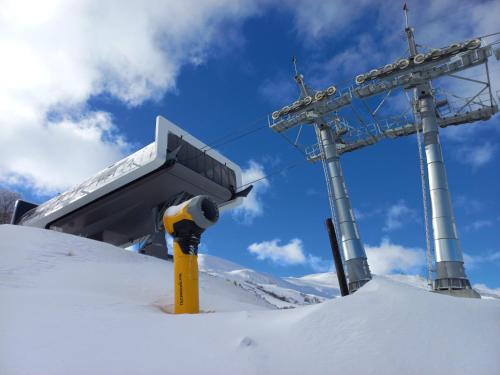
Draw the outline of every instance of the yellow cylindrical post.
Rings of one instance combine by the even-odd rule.
[[[199,296],[198,263],[197,259],[198,247],[202,232],[217,222],[219,215],[218,205],[206,196],[197,196],[178,205],[167,208],[163,215],[163,223],[167,232],[174,237],[173,251],[174,267],[174,314],[192,313],[199,313]]]
[[[199,313],[199,293],[198,266],[197,255],[191,254],[185,254],[181,249],[179,245],[175,240],[173,245],[174,265],[174,298],[175,302],[174,307],[174,314],[192,313]]]

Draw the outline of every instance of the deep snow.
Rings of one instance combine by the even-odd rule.
[[[201,308],[208,313],[196,315],[171,315],[162,310],[172,299],[172,264],[90,240],[38,229],[1,225],[0,231],[0,374],[317,374],[500,374],[500,301],[495,299],[463,299],[434,294],[390,278],[377,277],[353,295],[312,305],[280,310],[252,291],[237,285],[250,277],[254,271],[235,272],[239,267],[220,269],[201,260],[202,268],[217,276],[201,273]],[[295,283],[309,290],[323,286],[326,293],[331,273],[283,280],[284,284],[266,284],[284,288]],[[224,280],[231,271],[235,278]]]

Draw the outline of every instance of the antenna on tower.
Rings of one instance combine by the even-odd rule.
[[[298,76],[299,74],[297,67],[297,60],[295,56],[293,56],[292,59],[293,67],[294,65],[295,76]]]
[[[408,13],[409,8],[408,7],[406,2],[405,1],[403,8],[404,13],[405,17],[405,28],[409,28]]]
[[[297,60],[295,56],[292,56],[292,61],[294,68],[295,75],[294,78],[298,85],[301,92],[301,96],[306,98],[309,94],[306,86],[304,82],[304,78],[302,74],[299,73],[297,66]]]

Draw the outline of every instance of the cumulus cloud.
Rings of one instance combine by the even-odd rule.
[[[421,272],[426,263],[425,254],[424,250],[420,248],[412,248],[392,243],[389,238],[383,238],[379,246],[364,245],[370,267],[372,272],[379,275],[398,273],[402,273],[417,274]],[[313,255],[305,251],[302,240],[295,238],[286,243],[282,243],[281,239],[253,243],[248,247],[248,251],[256,256],[260,260],[267,260],[281,266],[298,265],[303,265],[309,267],[316,272],[325,272],[332,269],[332,262]]]
[[[491,227],[493,226],[493,222],[489,220],[477,220],[471,223],[466,226],[466,230],[470,231],[471,230],[479,230],[484,228]]]
[[[308,196],[315,196],[320,194],[320,193],[317,189],[310,187],[311,188],[307,188],[305,194]]]
[[[280,77],[273,79],[267,79],[263,82],[259,88],[259,92],[268,102],[277,107],[289,102],[296,100],[300,93],[296,84],[290,77],[286,76],[287,77]]]
[[[257,243],[252,243],[248,248],[249,252],[257,256],[257,259],[262,260],[269,260],[274,263],[281,266],[298,265],[306,265],[316,272],[324,272],[330,269],[331,265],[330,261],[321,258],[308,253],[304,249],[302,240],[296,238],[291,240],[286,244],[281,244],[281,239],[274,239],[270,241],[265,241]]]
[[[87,103],[90,98],[101,95],[108,95],[129,106],[137,106],[148,100],[158,99],[167,91],[175,88],[176,79],[183,64],[202,64],[209,52],[214,53],[226,46],[221,40],[226,40],[235,24],[256,11],[255,2],[224,0],[205,2],[190,0],[181,2],[148,0],[114,1],[65,1],[6,0],[0,9],[0,47],[2,54],[0,61],[0,127],[2,131],[0,153],[0,183],[11,184],[22,183],[35,188],[40,194],[53,194],[87,177],[120,158],[131,146],[113,123],[109,114],[91,110]]]
[[[237,220],[245,224],[251,224],[256,217],[261,216],[264,212],[264,206],[262,200],[262,196],[268,189],[270,185],[269,180],[265,176],[266,174],[263,166],[253,160],[250,160],[247,168],[242,170],[242,184],[245,185],[252,182],[253,188],[247,197],[243,199],[243,203],[233,210],[233,217]]]
[[[24,185],[31,186],[40,194],[50,194],[80,182],[83,178],[112,163],[122,156],[129,146],[113,124],[108,113],[101,112],[91,112],[80,118],[66,118],[56,121],[47,121],[43,127],[25,123],[17,124],[14,134],[4,134],[5,144],[2,144],[0,155],[0,181],[12,185]],[[9,127],[1,129],[9,131]]]
[[[467,268],[475,268],[485,263],[489,264],[494,263],[500,263],[500,250],[495,252],[491,252],[480,254],[476,254],[474,255],[466,253],[463,254],[464,259],[464,263],[465,263]]]
[[[376,246],[365,245],[365,248],[369,264],[372,272],[379,275],[397,273],[419,273],[425,264],[425,253],[423,249],[417,248],[410,248],[400,245],[394,244],[387,238],[383,238],[380,245]]]
[[[269,241],[265,241],[258,243],[252,243],[248,248],[249,252],[257,256],[257,259],[262,260],[266,260],[268,259],[275,263],[282,265],[291,265],[304,264],[307,259],[304,253],[302,240],[295,238],[288,243],[280,246],[280,240],[276,239]]]
[[[316,272],[324,272],[331,271],[333,266],[333,264],[332,260],[328,260],[320,257],[315,256],[311,254],[307,254],[307,263],[312,270]]]
[[[286,7],[293,15],[295,28],[299,37],[301,37],[307,42],[313,42],[319,39],[340,37],[349,34],[353,21],[359,18],[373,6],[375,2],[368,0],[359,0],[354,3],[346,3],[345,1],[337,0],[304,1],[298,0],[286,0],[280,3],[281,8]]]
[[[354,215],[356,219],[356,220],[360,221],[368,219],[384,214],[384,210],[381,208],[376,208],[365,210],[359,210],[361,209],[354,208]]]
[[[370,33],[360,33],[355,37],[353,42],[343,49],[338,51],[332,56],[326,60],[314,63],[311,66],[312,71],[310,77],[308,74],[308,81],[315,87],[322,88],[336,81],[347,82],[356,75],[371,69],[375,66],[385,64],[387,60],[391,58],[391,54],[395,58],[395,50],[391,51],[389,57],[385,51],[380,50],[378,43]],[[369,59],[363,57],[369,56]]]
[[[481,283],[478,283],[473,285],[473,288],[479,291],[482,295],[486,294],[490,294],[496,297],[499,295],[500,295],[500,288],[490,288],[486,285]]]
[[[495,154],[497,150],[497,146],[489,142],[484,143],[479,145],[469,146],[463,146],[457,149],[455,156],[460,163],[472,166],[473,168],[477,168],[481,167],[489,162],[493,159]]]
[[[414,210],[408,207],[404,200],[400,200],[397,204],[391,206],[387,211],[386,217],[385,224],[383,228],[384,231],[392,231],[401,228],[405,222],[412,221],[416,220],[416,215]]]
[[[462,208],[467,214],[471,214],[479,212],[483,210],[484,206],[483,202],[480,201],[476,199],[466,195],[460,194],[454,199],[454,203],[456,207]]]

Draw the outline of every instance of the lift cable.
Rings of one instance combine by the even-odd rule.
[[[303,156],[306,157],[306,155],[304,151],[299,147],[297,143],[292,142],[286,135],[282,133],[277,133],[288,143]]]
[[[252,126],[258,123],[262,123],[267,118],[267,114],[252,122],[252,124],[238,131],[234,131],[222,136],[201,148],[199,149],[204,153],[184,160],[185,162],[199,158],[203,156],[206,152],[241,139],[269,127],[267,124],[265,125]],[[284,139],[295,149],[302,155],[305,156],[305,152],[295,143],[282,134],[283,139]]]
[[[269,177],[279,174],[287,170],[288,170],[292,169],[301,165],[305,165],[306,164],[306,160],[303,160],[296,162],[286,165],[283,167],[270,172],[264,176],[246,183],[238,187],[237,190],[248,186],[268,178]]]
[[[234,131],[222,136],[208,144],[198,149],[203,152],[193,157],[182,160],[185,162],[197,159],[205,155],[207,151],[209,151],[221,146],[225,145],[238,140],[242,138],[246,137],[263,129],[268,127],[268,125],[260,125],[256,127],[251,125],[264,122],[266,115],[253,122],[250,126],[246,127],[239,131]]]
[[[207,151],[212,149],[239,139],[256,132],[268,127],[267,125],[262,125],[264,122],[267,116],[262,116],[255,120],[248,126],[244,126],[238,127],[241,129],[226,134],[214,140],[203,147],[199,150]],[[254,125],[259,124],[258,127]]]

